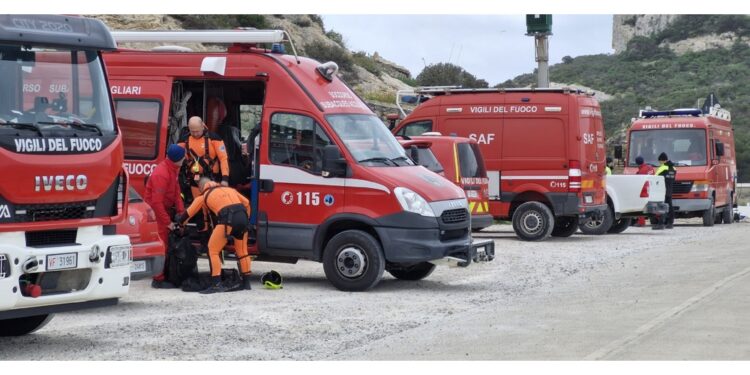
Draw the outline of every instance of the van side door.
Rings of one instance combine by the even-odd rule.
[[[344,183],[336,184],[337,179],[327,179],[321,176],[323,157],[323,151],[326,146],[334,144],[322,125],[310,115],[288,111],[272,112],[264,116],[264,133],[262,139],[260,173],[261,181],[273,181],[272,191],[261,190],[258,196],[259,213],[258,217],[259,243],[261,253],[271,255],[310,258],[313,254],[315,234],[319,226],[325,219],[344,210]]]

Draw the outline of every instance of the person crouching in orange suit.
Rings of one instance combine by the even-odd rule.
[[[215,225],[208,242],[211,276],[211,285],[199,293],[206,294],[244,289],[250,290],[251,259],[248,253],[248,228],[251,209],[248,199],[232,188],[223,186],[206,178],[201,178],[198,184],[201,192],[183,214],[179,215],[176,219],[178,223],[183,224],[202,209],[205,215],[215,218]],[[235,250],[242,276],[242,284],[233,286],[223,285],[221,279],[221,263],[220,254],[229,239],[233,237]]]

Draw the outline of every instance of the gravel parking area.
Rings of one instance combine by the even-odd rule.
[[[495,239],[497,256],[494,262],[462,268],[439,267],[428,279],[416,282],[399,281],[387,274],[378,286],[365,293],[340,292],[327,282],[320,263],[300,262],[295,265],[257,262],[253,264],[255,277],[270,269],[278,270],[285,278],[284,290],[264,290],[257,281],[253,290],[212,295],[151,289],[149,279],[133,282],[129,295],[115,307],[59,314],[43,329],[30,336],[3,340],[0,344],[0,359],[93,360],[139,360],[162,359],[233,360],[299,359],[314,360],[331,358],[359,360],[368,358],[356,355],[348,356],[352,349],[419,327],[490,306],[500,301],[512,303],[521,296],[543,292],[569,277],[585,278],[594,271],[623,270],[625,259],[665,247],[703,243],[717,243],[727,236],[747,236],[747,224],[721,225],[706,229],[694,220],[678,220],[678,226],[672,231],[654,231],[649,228],[630,228],[622,234],[601,236],[575,235],[569,238],[553,238],[545,242],[531,243],[517,240],[509,225],[494,225],[475,236]],[[203,259],[200,267],[208,269]]]

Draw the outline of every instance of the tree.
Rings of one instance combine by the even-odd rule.
[[[464,88],[488,88],[488,82],[482,79],[478,79],[473,75],[466,71],[462,67],[449,63],[440,63],[427,66],[416,78],[417,84],[421,86],[461,86]]]

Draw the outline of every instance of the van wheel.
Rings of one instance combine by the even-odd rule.
[[[323,259],[324,272],[329,281],[338,289],[344,291],[363,291],[371,288],[379,282],[384,272],[385,262],[382,248],[380,244],[372,235],[360,230],[346,230],[334,236],[325,247]]]
[[[607,232],[608,233],[612,234],[616,234],[624,232],[631,224],[632,220],[631,218],[626,218],[622,219],[616,220]]]
[[[703,226],[709,227],[714,225],[716,220],[714,201],[713,197],[710,201],[710,205],[709,209],[705,210],[702,215]]]
[[[594,219],[593,218],[580,227],[581,232],[585,234],[594,235],[601,235],[607,233],[612,226],[614,221],[614,213],[611,207],[604,211],[601,217]]]
[[[391,275],[400,280],[415,281],[423,279],[429,276],[434,271],[436,267],[434,264],[427,262],[424,262],[406,266],[398,264],[391,268],[389,267],[388,271]]]
[[[575,233],[578,229],[578,218],[574,216],[567,216],[563,217],[559,217],[555,218],[555,222],[553,230],[551,235],[555,237],[569,237]]]
[[[10,319],[0,320],[0,337],[13,336],[21,336],[35,332],[45,326],[52,318],[55,314],[47,314],[45,315],[41,315]]]
[[[730,195],[728,199],[728,203],[725,207],[722,213],[722,219],[724,224],[732,224],[733,214],[733,201],[731,195]]]
[[[528,241],[537,241],[546,239],[550,236],[554,228],[554,217],[551,210],[545,204],[538,202],[527,202],[520,205],[515,211],[512,218],[512,222],[513,228],[517,236],[523,240]]]

